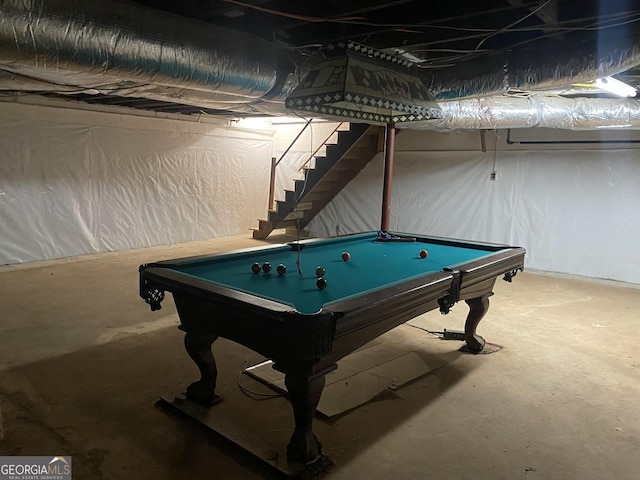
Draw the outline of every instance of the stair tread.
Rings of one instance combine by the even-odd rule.
[[[377,149],[370,137],[379,136],[380,127],[375,127],[365,124],[351,124],[349,130],[337,130],[337,143],[327,142],[324,146],[327,154],[315,157],[315,167],[304,166],[304,179],[294,179],[294,189],[284,189],[285,200],[276,200],[276,209],[268,209],[269,220],[259,220],[261,226],[257,229],[253,229],[255,238],[266,238],[273,229],[291,227],[302,228],[347,184],[374,158]]]

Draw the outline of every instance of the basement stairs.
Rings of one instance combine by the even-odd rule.
[[[304,177],[294,181],[294,190],[285,190],[285,201],[276,201],[276,208],[268,211],[268,219],[259,220],[259,228],[253,230],[253,239],[265,239],[275,229],[290,228],[299,232],[365,167],[384,146],[385,127],[352,122],[347,130],[338,131],[337,144],[325,144],[325,156],[315,156],[315,168],[304,168]]]

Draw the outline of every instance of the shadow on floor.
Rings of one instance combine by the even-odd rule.
[[[133,336],[19,367],[0,374],[0,391],[4,421],[4,439],[0,443],[3,453],[19,455],[73,455],[75,478],[275,478],[277,474],[258,460],[218,436],[208,433],[193,422],[168,414],[154,406],[159,397],[180,394],[197,376],[197,370],[182,347],[182,334],[172,327],[145,334]],[[316,419],[314,429],[338,469],[378,440],[420,411],[467,375],[483,359],[461,368],[455,363],[462,354],[455,350],[457,343],[444,343],[430,337],[417,352],[427,363],[444,365],[399,390],[388,390],[367,404],[330,420]],[[272,445],[285,445],[291,433],[293,422],[290,406],[285,397],[257,400],[243,395],[237,386],[241,370],[262,360],[261,355],[221,338],[213,344],[220,372],[217,390],[226,400],[215,408],[216,412]],[[265,386],[243,375],[242,383],[263,392]],[[377,341],[393,340],[394,330]]]

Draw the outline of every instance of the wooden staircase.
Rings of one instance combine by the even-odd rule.
[[[376,153],[382,151],[384,143],[384,127],[355,123],[351,123],[349,130],[339,131],[337,143],[327,144],[325,157],[315,156],[315,167],[304,169],[304,179],[294,180],[294,190],[285,190],[285,201],[276,201],[276,207],[268,212],[268,219],[259,219],[259,228],[253,230],[253,239],[265,239],[274,229],[285,228],[293,228],[301,230],[336,196],[374,157]]]

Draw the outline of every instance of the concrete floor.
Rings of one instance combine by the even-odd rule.
[[[640,293],[637,286],[544,275],[525,272],[509,283],[498,281],[490,310],[477,331],[489,340],[505,347],[494,354],[473,356],[457,352],[460,342],[439,340],[423,331],[404,325],[377,340],[399,344],[441,366],[401,389],[386,391],[367,404],[331,420],[316,419],[315,430],[336,465],[327,477],[334,479],[596,479],[637,480],[640,457],[640,380],[639,329]],[[0,455],[73,455],[74,479],[242,479],[279,478],[277,474],[246,453],[184,419],[170,415],[154,406],[160,395],[178,395],[198,374],[184,351],[177,317],[170,297],[159,312],[151,312],[138,295],[138,265],[147,262],[253,246],[259,242],[246,236],[173,246],[82,257],[0,269],[0,404],[3,421]],[[225,396],[221,412],[268,442],[286,442],[293,424],[287,399],[254,400],[239,392],[237,381],[263,392],[265,387],[238,373],[262,358],[253,352],[221,339],[214,346],[220,372],[218,391]],[[460,304],[446,317],[432,311],[410,323],[429,330],[462,329],[467,306]]]

